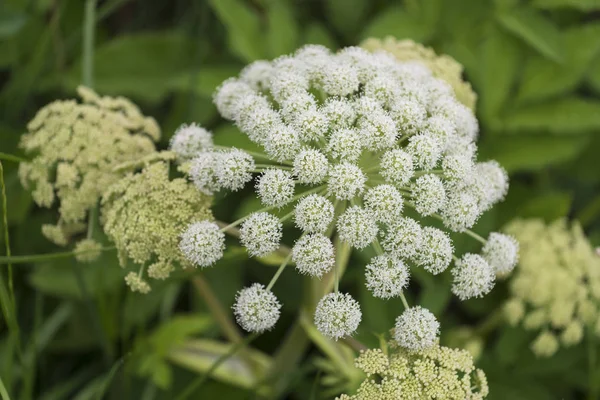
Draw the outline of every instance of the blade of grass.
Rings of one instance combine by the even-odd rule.
[[[0,395],[2,399],[3,400],[10,400],[10,397],[5,387],[1,377],[0,378]]]
[[[2,201],[2,216],[4,231],[4,239],[6,256],[11,258],[11,253],[9,232],[7,216],[7,201],[5,184],[4,177],[4,172],[2,163],[0,161],[0,185]],[[16,315],[16,302],[14,292],[13,271],[12,264],[8,262],[8,286],[11,304],[12,308],[12,312]]]
[[[28,359],[28,368],[24,371],[23,388],[20,397],[24,399],[33,399],[33,389],[36,372],[36,361],[37,351],[34,350],[30,352],[30,359]],[[33,349],[37,348],[38,333],[39,331],[42,319],[43,301],[43,297],[40,292],[36,292],[35,296],[34,317],[34,327],[31,340],[32,344],[31,345]]]
[[[119,369],[124,363],[129,354],[126,354],[115,362],[109,371],[104,381],[100,387],[97,394],[96,399],[98,400],[102,400],[113,379],[115,375]]]

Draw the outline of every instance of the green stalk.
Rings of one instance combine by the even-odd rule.
[[[85,254],[89,252],[94,252],[97,250],[87,250],[85,251],[75,251],[59,252],[43,254],[30,255],[16,256],[4,257],[0,257],[0,265],[7,264],[18,264],[31,263],[51,260],[72,257],[79,254]],[[116,248],[113,246],[106,247],[100,248],[100,252],[113,250]]]
[[[0,185],[2,200],[2,213],[4,232],[4,237],[6,257],[9,258],[11,257],[11,253],[9,232],[7,214],[7,205],[6,188],[4,178],[4,172],[2,163],[0,161]],[[8,286],[11,305],[15,318],[16,318],[16,301],[14,293],[13,267],[11,262],[8,262]]]
[[[271,290],[274,285],[277,281],[283,271],[289,263],[292,257],[292,252],[289,253],[289,254],[282,263],[269,283],[266,289],[267,290]]]
[[[18,156],[6,153],[0,152],[0,160],[2,160],[14,162],[18,163],[27,161],[26,159]]]
[[[94,41],[95,29],[96,7],[96,0],[86,0],[85,7],[84,22],[83,41],[82,84],[90,88],[93,86],[93,77]]]

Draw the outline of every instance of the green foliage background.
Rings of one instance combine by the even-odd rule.
[[[483,235],[516,217],[577,218],[595,244],[600,245],[600,0],[162,0],[105,0],[98,3],[93,87],[98,93],[131,97],[147,115],[156,116],[164,132],[163,148],[179,123],[197,122],[214,130],[216,143],[248,148],[253,144],[219,118],[210,98],[216,86],[251,61],[288,53],[305,43],[320,43],[333,49],[372,37],[413,38],[455,58],[465,66],[465,75],[479,95],[477,113],[481,126],[480,159],[496,158],[511,174],[511,189],[505,202],[484,216],[474,230]],[[222,335],[195,288],[183,277],[170,280],[145,296],[131,293],[122,284],[123,273],[112,253],[105,254],[92,265],[79,265],[72,259],[49,260],[13,266],[19,336],[10,333],[10,320],[0,322],[0,399],[173,399],[224,351]],[[81,55],[84,2],[79,0],[5,0],[0,3],[0,153],[18,154],[18,138],[38,108],[57,98],[74,97],[74,89],[81,81]],[[478,327],[488,340],[479,364],[487,372],[493,399],[559,399],[597,398],[600,387],[600,362],[593,357],[597,343],[586,343],[538,361],[527,348],[532,337],[520,329],[504,328],[489,331],[482,323],[506,299],[506,285],[499,285],[488,298],[460,303],[450,297],[447,276],[434,280],[416,273],[408,297],[429,308],[442,319],[442,338],[458,326]],[[53,220],[53,211],[37,209],[18,181],[15,162],[3,161],[12,254],[23,255],[60,251],[41,236],[40,225]],[[312,345],[297,364],[283,354],[277,398],[324,399],[332,385],[348,381],[322,371],[318,347]],[[356,339],[376,347],[377,335],[387,331],[402,308],[398,301],[381,302],[366,293],[360,271],[366,260],[354,255],[341,286],[358,296],[365,316]],[[274,270],[247,258],[241,249],[230,246],[227,255],[216,267],[201,273],[224,306],[231,306],[236,291],[250,281],[269,279]],[[257,352],[248,355],[262,369],[292,323],[302,296],[298,275],[287,271],[274,291],[286,306],[278,327],[253,342]],[[261,392],[251,389],[244,371],[229,369],[204,383],[190,398],[259,399]],[[247,195],[217,197],[215,212],[222,220],[232,220],[258,205]],[[456,239],[457,252],[471,250],[477,243]],[[3,281],[7,282],[7,268],[2,264]]]

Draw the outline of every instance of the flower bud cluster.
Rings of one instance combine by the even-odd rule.
[[[520,243],[520,261],[510,282],[510,298],[504,308],[506,319],[512,325],[522,325],[525,329],[539,332],[531,347],[532,351],[541,358],[553,355],[562,346],[567,347],[581,342],[586,330],[600,336],[600,258],[586,237],[580,225],[576,223],[569,223],[562,219],[549,223],[536,219],[517,219],[505,226],[505,231],[513,235]],[[503,266],[506,261],[505,252],[500,250],[506,246],[506,241],[500,238],[493,239],[489,237],[487,253],[494,249],[504,256],[491,257],[497,265]]]

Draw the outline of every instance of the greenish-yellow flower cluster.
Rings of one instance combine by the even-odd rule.
[[[148,164],[140,173],[131,173],[107,189],[102,200],[102,221],[104,230],[117,249],[121,266],[126,267],[128,259],[142,266],[138,272],[129,274],[126,281],[133,291],[148,292],[151,288],[144,278],[144,268],[148,277],[154,279],[166,279],[174,269],[176,264],[186,267],[191,266],[179,249],[180,234],[190,223],[211,219],[210,207],[210,198],[200,192],[184,178],[169,179],[169,166],[165,161]]]
[[[384,50],[392,54],[400,61],[418,61],[424,63],[432,72],[434,76],[444,80],[451,85],[454,90],[456,96],[459,101],[474,111],[476,106],[477,96],[473,90],[469,82],[463,80],[462,76],[464,67],[453,58],[447,55],[437,55],[433,49],[424,46],[409,39],[399,40],[391,36],[389,36],[384,39],[370,38],[364,41],[360,46],[370,51]]]
[[[531,347],[537,356],[550,356],[556,352],[561,345],[568,346],[580,343],[587,326],[600,335],[600,259],[587,239],[578,223],[569,224],[564,220],[558,220],[549,224],[537,219],[528,220],[515,220],[508,225],[505,230],[517,238],[521,246],[521,259],[510,284],[511,298],[504,307],[507,319],[511,325],[521,324],[526,329],[540,332]]]
[[[77,243],[74,250],[75,254],[76,261],[87,263],[95,261],[100,255],[102,250],[102,244],[93,239],[86,238],[82,240]]]
[[[486,398],[489,391],[486,377],[483,371],[475,368],[472,357],[468,351],[441,346],[437,344],[425,350],[417,352],[408,351],[391,341],[385,349],[370,349],[362,352],[355,362],[356,367],[363,371],[367,376],[360,386],[355,395],[341,395],[338,400],[354,400],[439,399],[474,400]]]
[[[153,118],[145,117],[135,105],[125,98],[101,97],[89,89],[82,87],[77,89],[82,101],[70,100],[56,101],[42,108],[28,125],[28,132],[22,136],[20,146],[31,159],[20,164],[19,173],[23,186],[32,190],[33,199],[41,207],[51,207],[58,198],[60,216],[56,225],[43,225],[42,232],[48,239],[59,245],[67,245],[71,237],[85,231],[90,210],[96,207],[103,191],[121,177],[122,173],[114,170],[117,165],[137,159],[155,151],[154,141],[160,139],[160,129]]]

